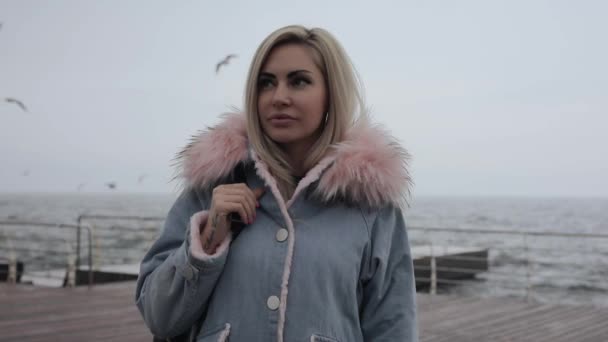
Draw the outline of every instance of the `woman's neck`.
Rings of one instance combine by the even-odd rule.
[[[293,176],[300,177],[304,176],[307,171],[304,164],[310,148],[309,144],[290,144],[286,145],[282,145],[282,150],[286,153],[287,161],[290,165],[293,171]]]

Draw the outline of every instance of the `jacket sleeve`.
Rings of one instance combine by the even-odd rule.
[[[413,342],[418,341],[416,309],[416,298],[413,266],[407,234],[402,212],[399,208],[392,207],[383,209],[379,212],[370,230],[370,240],[364,252],[364,265],[361,273],[362,297],[360,312],[361,327],[365,341],[396,341]]]
[[[136,289],[136,303],[150,331],[156,336],[162,338],[174,337],[187,331],[201,318],[205,311],[214,288],[226,261],[231,236],[228,236],[213,255],[208,255],[203,252],[199,238],[199,227],[206,223],[207,213],[204,209],[209,201],[208,197],[193,190],[186,190],[180,196],[169,211],[163,230],[142,261]]]

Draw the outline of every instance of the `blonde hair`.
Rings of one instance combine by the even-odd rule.
[[[258,109],[258,79],[260,72],[272,50],[278,46],[289,44],[298,44],[309,47],[312,52],[315,64],[321,71],[325,79],[328,97],[327,115],[321,135],[311,148],[304,162],[304,167],[307,171],[314,166],[330,151],[331,147],[344,139],[344,134],[359,116],[364,114],[365,109],[358,75],[348,56],[338,41],[326,30],[319,28],[308,29],[298,24],[281,28],[271,33],[259,46],[253,58],[247,77],[245,93],[245,109],[247,117],[247,131],[250,143],[257,154],[268,166],[270,172],[275,178],[280,192],[285,199],[290,198],[296,186],[292,168],[287,161],[285,153],[263,131],[259,120]]]

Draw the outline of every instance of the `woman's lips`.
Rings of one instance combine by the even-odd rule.
[[[275,126],[282,127],[287,126],[296,121],[293,117],[286,115],[281,114],[277,115],[272,115],[269,119],[270,123]]]

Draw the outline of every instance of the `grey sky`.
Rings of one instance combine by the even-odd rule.
[[[606,41],[608,1],[363,1],[308,1],[289,3],[282,1],[38,1],[0,0],[0,97],[17,97],[31,109],[28,114],[5,102],[0,102],[0,192],[27,191],[75,191],[79,183],[87,183],[83,191],[104,191],[105,181],[116,181],[120,191],[173,191],[171,159],[195,131],[216,122],[217,115],[233,105],[241,107],[244,78],[256,45],[272,30],[291,23],[325,27],[336,35],[351,56],[365,84],[367,100],[376,120],[387,125],[413,155],[414,195],[608,196],[606,147],[608,143],[608,46]],[[214,72],[214,64],[228,53],[240,54],[218,77]],[[141,173],[150,175],[139,185],[137,179]]]

